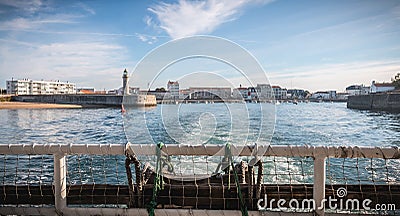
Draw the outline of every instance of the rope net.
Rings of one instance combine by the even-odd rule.
[[[0,206],[24,207],[28,206],[39,207],[51,206],[54,205],[54,199],[52,187],[53,179],[53,158],[49,155],[0,155],[0,166],[1,184],[0,191],[1,197],[0,202]]]
[[[67,207],[116,208],[146,208],[155,199],[154,208],[208,209],[229,210],[239,210],[266,211],[293,212],[311,212],[315,210],[309,206],[302,208],[301,203],[313,198],[314,162],[313,157],[296,157],[289,153],[286,157],[264,156],[255,164],[253,156],[244,156],[232,157],[233,166],[227,161],[225,156],[168,155],[160,160],[163,175],[157,180],[156,170],[140,156],[130,155],[108,155],[72,154],[66,156]],[[400,160],[380,158],[341,158],[327,157],[326,162],[326,198],[336,199],[337,208],[332,209],[325,202],[325,211],[335,213],[366,213],[395,215],[400,213]],[[53,181],[54,169],[52,155],[13,155],[1,154],[0,159],[0,207],[54,207],[54,190]],[[360,200],[359,208],[339,208],[340,200],[344,203],[350,199]],[[364,199],[370,199],[369,209],[363,209],[361,205]],[[385,205],[383,210],[376,210],[376,204]],[[343,187],[346,191],[346,197],[338,193]],[[290,200],[297,200],[300,205],[290,205]],[[154,188],[158,183],[160,187],[155,195]],[[185,177],[187,173],[196,173],[189,178]],[[285,199],[285,203],[277,204],[279,199]],[[269,202],[264,205],[265,197]]]
[[[326,191],[327,195],[339,200],[344,199],[342,200],[356,199],[360,201],[358,206],[348,203],[347,207],[345,202],[341,209],[328,209],[328,212],[343,213],[361,213],[384,214],[391,214],[396,215],[400,214],[399,208],[400,194],[400,163],[399,159],[365,158],[329,158],[327,161],[327,169],[326,182],[327,186]],[[370,200],[368,207],[372,209],[365,209],[360,202],[365,200]],[[346,192],[345,197],[341,197],[340,190],[344,188]]]

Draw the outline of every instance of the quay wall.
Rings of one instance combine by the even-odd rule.
[[[29,102],[47,103],[70,104],[76,104],[84,106],[119,106],[122,104],[123,96],[119,95],[89,95],[67,94],[61,95],[20,95],[12,97],[12,101]]]
[[[381,111],[400,112],[400,92],[394,92],[396,93],[391,93],[373,94],[365,95],[349,96],[348,98],[347,107],[352,109],[371,110]]]

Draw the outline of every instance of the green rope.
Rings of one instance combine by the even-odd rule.
[[[156,165],[156,175],[154,180],[154,184],[153,191],[152,199],[148,205],[147,206],[146,205],[149,216],[155,216],[154,211],[157,206],[157,202],[156,200],[158,191],[164,189],[163,178],[162,174],[161,176],[162,168],[161,151],[162,147],[163,149],[164,143],[160,142],[157,144],[156,151],[157,160]]]
[[[242,194],[239,180],[238,175],[234,167],[233,159],[232,158],[231,147],[229,143],[226,144],[225,153],[228,157],[228,162],[230,162],[230,166],[232,167],[234,175],[235,181],[237,188],[238,195],[239,197],[240,205],[242,216],[248,216],[248,212],[246,204],[244,201]],[[229,179],[229,185],[230,183],[230,178]],[[229,171],[229,166],[228,169]],[[230,176],[230,174],[228,175]]]

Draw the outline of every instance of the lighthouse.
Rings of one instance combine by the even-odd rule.
[[[125,69],[123,73],[123,77],[122,75],[123,81],[123,95],[129,95],[129,78],[127,70]]]

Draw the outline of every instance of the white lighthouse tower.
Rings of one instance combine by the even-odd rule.
[[[123,77],[122,75],[123,81],[123,95],[129,95],[129,78],[127,70],[125,69],[123,73]]]

